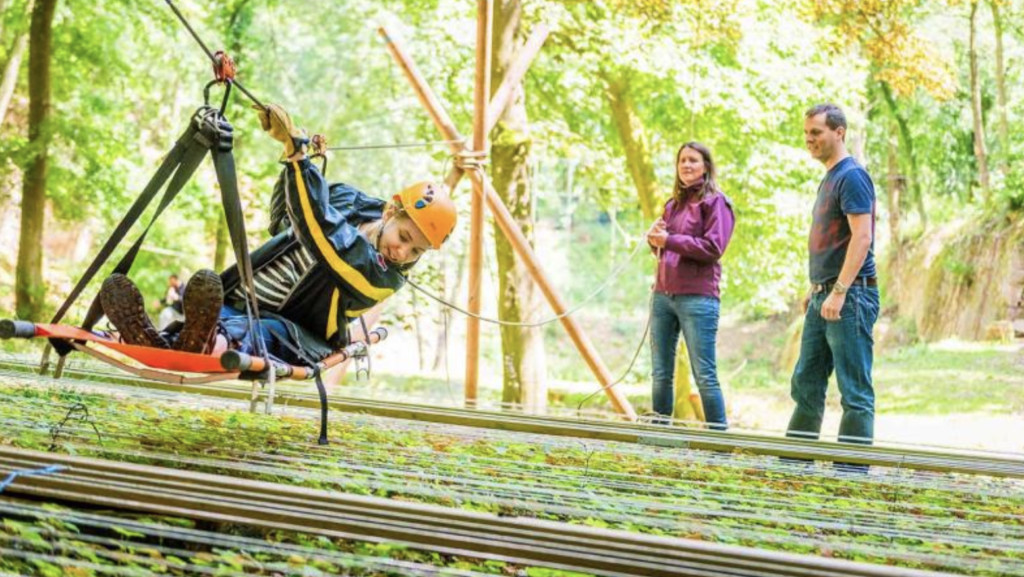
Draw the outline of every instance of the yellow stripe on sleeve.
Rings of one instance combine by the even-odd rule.
[[[340,258],[329,241],[324,234],[313,212],[306,186],[297,161],[293,161],[300,201],[301,206],[307,227],[314,242],[328,265],[355,289],[365,296],[376,301],[382,301],[394,293],[393,289],[375,287],[357,270]]]
[[[338,331],[338,325],[337,320],[340,292],[336,287],[332,294],[326,331],[326,340],[330,340]]]

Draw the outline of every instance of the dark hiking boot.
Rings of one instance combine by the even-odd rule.
[[[102,285],[99,296],[104,313],[118,331],[123,342],[128,344],[165,349],[170,348],[168,343],[155,327],[145,311],[143,296],[131,280],[123,274],[115,273],[106,279]]]
[[[203,353],[212,348],[216,334],[216,329],[224,299],[223,286],[219,275],[208,269],[203,269],[195,273],[187,283],[182,301],[183,303],[184,325],[175,344],[175,348],[184,352]]]

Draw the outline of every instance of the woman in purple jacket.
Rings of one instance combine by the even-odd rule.
[[[658,259],[657,275],[652,302],[651,319],[653,410],[661,416],[670,418],[673,413],[675,356],[680,332],[685,340],[694,377],[699,390],[706,419],[713,429],[723,430],[727,428],[725,405],[717,374],[716,345],[720,307],[721,259],[732,235],[735,219],[730,202],[717,185],[715,167],[709,148],[697,142],[687,142],[677,152],[677,176],[672,199],[667,202],[662,216],[647,233],[647,239]]]

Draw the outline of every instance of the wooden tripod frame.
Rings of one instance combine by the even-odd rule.
[[[418,98],[445,139],[451,141],[450,147],[453,154],[485,155],[489,150],[487,136],[511,98],[549,33],[543,25],[537,26],[506,75],[502,84],[490,98],[491,22],[494,0],[478,0],[478,17],[472,148],[467,148],[464,140],[444,108],[393,34],[384,27],[378,29],[392,55],[411,84]],[[445,181],[452,190],[467,171],[472,182],[473,190],[471,217],[468,310],[477,315],[480,310],[481,261],[483,247],[484,202],[491,211],[499,228],[507,238],[554,311],[576,347],[605,391],[616,411],[628,420],[636,420],[637,414],[623,394],[612,386],[614,379],[588,337],[572,316],[564,316],[567,306],[549,280],[523,233],[484,172],[477,169],[466,170],[456,162]],[[476,406],[478,381],[479,319],[469,317],[467,327],[466,406]]]

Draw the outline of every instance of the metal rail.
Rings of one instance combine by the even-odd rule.
[[[391,440],[374,435],[373,441],[345,438],[341,446],[313,451],[301,444],[261,451],[258,447],[217,448],[210,453],[205,445],[175,447],[173,452],[158,452],[132,441],[152,435],[151,428],[133,423],[104,429],[102,438],[86,423],[61,427],[62,447],[75,454],[254,478],[320,483],[343,490],[381,491],[428,502],[449,501],[505,507],[568,519],[599,519],[611,523],[633,523],[679,535],[701,534],[716,540],[720,528],[748,545],[762,541],[782,545],[777,534],[726,527],[731,519],[789,531],[785,543],[814,538],[809,528],[894,539],[914,539],[940,546],[982,546],[988,555],[997,549],[1018,556],[1024,549],[1020,483],[971,477],[953,480],[930,474],[923,487],[920,474],[890,476],[894,468],[856,479],[877,495],[872,498],[845,496],[841,503],[795,501],[790,493],[826,488],[844,490],[814,470],[801,465],[788,472],[802,475],[798,483],[791,476],[784,491],[770,486],[765,475],[749,475],[750,467],[763,472],[757,462],[783,474],[774,459],[655,449],[618,444],[592,443],[585,463],[555,465],[512,457],[499,450],[496,457],[467,455],[457,448],[451,452],[418,445],[409,437]],[[0,403],[17,406],[16,418],[0,421],[0,430],[15,431],[21,440],[48,436],[38,423],[53,422],[68,407],[53,408],[53,401],[0,394]],[[480,439],[501,450],[507,442],[531,445],[544,454],[578,442],[564,438],[500,434],[463,438],[462,432],[480,433],[488,430],[436,428],[437,433],[455,437],[466,447]],[[647,458],[673,459],[673,464],[689,464],[669,472],[660,464],[657,474],[603,468],[607,458],[633,450],[645,450]],[[735,470],[729,484],[703,479],[678,480],[677,474],[707,466],[714,469],[725,465]],[[117,405],[91,409],[92,418],[103,423],[118,420]],[[838,542],[820,543],[826,549],[866,553],[866,547]],[[385,420],[372,417],[359,419],[360,425],[376,431],[389,426]],[[936,504],[935,498],[956,493],[954,506]],[[957,554],[957,564],[969,567],[979,559]],[[896,559],[884,546],[877,551],[877,557]],[[922,500],[914,495],[922,489],[932,496]],[[992,495],[993,484],[1009,494]],[[964,488],[957,485],[969,479],[975,486]]]
[[[66,467],[55,475],[19,477],[4,490],[9,493],[103,507],[309,533],[335,538],[394,542],[438,552],[611,576],[642,576],[661,577],[722,575],[744,577],[829,575],[839,577],[926,577],[937,573],[813,557],[529,519],[501,517],[434,506],[323,491],[171,469],[0,447],[0,474],[56,466]]]
[[[266,575],[304,577],[310,575],[310,565],[324,575],[343,570],[345,575],[401,575],[405,577],[484,577],[494,574],[327,549],[294,542],[293,534],[277,534],[285,540],[268,540],[181,526],[162,520],[129,518],[122,514],[105,514],[65,508],[50,502],[10,500],[0,497],[0,517],[33,524],[32,538],[25,538],[16,531],[0,526],[0,560],[23,564],[20,570],[39,568],[31,564],[35,559],[48,562],[70,573],[69,568],[80,569],[82,574],[128,576],[181,574],[223,577]],[[0,573],[0,577],[14,574]]]
[[[349,398],[336,398],[328,402],[331,410],[407,420],[536,434],[725,452],[739,451],[798,460],[829,461],[950,473],[960,473],[1024,479],[1024,456],[980,452],[950,451],[908,447],[872,446],[771,436],[753,433],[732,431],[726,432],[678,427],[669,427],[614,421],[581,420],[562,417],[534,416],[516,413],[466,409]],[[236,399],[251,402],[262,400],[265,393],[223,385],[192,385],[185,387],[141,379],[118,377],[110,380],[116,384],[168,391],[187,392],[226,399]],[[320,407],[316,396],[278,390],[275,402],[281,405],[314,409]],[[20,367],[9,361],[1,361],[0,370],[13,370],[18,374],[27,374],[32,368],[27,364]],[[102,375],[66,369],[63,378],[79,376],[96,379]]]

